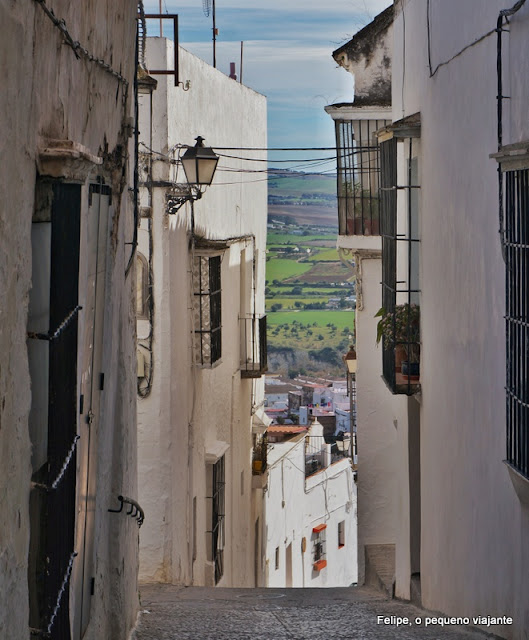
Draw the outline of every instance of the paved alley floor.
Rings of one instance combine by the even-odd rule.
[[[417,640],[421,639],[462,640],[482,640],[488,636],[453,625],[443,626],[426,618],[437,615],[419,609],[411,605],[386,599],[382,594],[363,588],[305,589],[268,589],[186,588],[164,585],[145,585],[140,588],[141,612],[138,625],[133,635],[133,640],[287,640],[382,639]]]

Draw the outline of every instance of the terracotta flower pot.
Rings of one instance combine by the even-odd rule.
[[[395,372],[401,372],[402,365],[402,361],[407,359],[406,351],[404,345],[400,344],[395,347]]]

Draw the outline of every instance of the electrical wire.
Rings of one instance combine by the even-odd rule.
[[[440,63],[433,70],[431,59],[431,32],[430,9],[430,0],[427,0],[427,31],[428,53],[428,58],[430,77],[433,77],[441,67],[447,65],[467,50],[481,42],[498,31],[498,27],[492,29],[487,32],[464,47],[449,59]],[[507,18],[515,13],[525,4],[526,0],[519,0],[510,9],[506,9],[500,12],[500,16]]]
[[[295,162],[319,161],[330,160],[336,160],[336,156],[325,157],[321,158],[316,158],[302,159],[298,158],[290,159],[283,159],[269,160],[266,158],[250,158],[219,153],[217,155],[221,157],[248,161],[255,162],[276,162],[280,163]]]
[[[296,163],[301,166],[307,163],[329,162],[336,161],[336,156],[331,156],[311,158],[272,159],[264,158],[251,158],[218,153],[219,157],[241,160],[251,162],[284,163]],[[142,142],[139,144],[153,154],[167,160],[172,163],[176,163],[179,161],[169,154],[176,149],[172,149],[170,153],[166,154],[152,149]],[[362,152],[359,150],[353,150],[349,153],[344,155],[343,158],[352,157]],[[215,151],[217,151],[218,147],[215,147]]]
[[[234,151],[271,151],[331,151],[336,149],[336,147],[286,147],[284,148],[276,147],[216,147],[215,148],[220,151],[225,151],[229,150]]]

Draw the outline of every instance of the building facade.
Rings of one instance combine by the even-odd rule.
[[[262,466],[253,473],[252,460],[264,448],[259,444],[267,421],[263,411],[266,358],[264,302],[266,223],[266,182],[257,182],[246,171],[256,166],[244,158],[266,158],[266,99],[182,49],[177,49],[181,85],[171,76],[156,75],[157,89],[147,77],[140,101],[141,211],[138,259],[144,275],[138,281],[138,399],[140,500],[147,516],[140,536],[140,580],[188,585],[251,586],[262,585]],[[187,192],[180,157],[199,134],[221,155],[213,183],[199,200],[184,202]],[[174,69],[175,43],[159,38],[147,38],[147,68],[157,70]],[[244,151],[253,147],[264,151]]]
[[[266,523],[266,587],[342,587],[354,585],[357,581],[356,486],[354,482],[349,451],[337,448],[325,443],[322,425],[315,419],[307,430],[300,427],[269,427],[270,438],[274,435],[276,442],[268,447],[268,480],[264,508]]]
[[[385,383],[378,401],[402,403],[398,414],[393,416],[394,435],[389,447],[393,465],[380,465],[381,482],[393,483],[392,499],[396,509],[379,502],[375,508],[385,514],[373,521],[375,535],[391,537],[394,543],[394,587],[397,597],[420,600],[425,608],[470,619],[486,614],[498,619],[485,629],[505,638],[525,639],[529,625],[527,582],[529,557],[527,391],[527,307],[525,299],[528,123],[523,115],[529,90],[525,72],[529,9],[524,1],[507,8],[500,2],[478,3],[395,1],[391,52],[392,88],[391,121],[377,131],[380,166],[380,205],[382,244],[380,288],[376,291],[381,312],[371,323],[371,335],[380,339],[378,366]],[[358,386],[359,483],[362,477],[362,389]],[[373,417],[391,431],[391,416],[378,409]],[[420,369],[405,373],[400,351]],[[362,364],[359,323],[357,342],[359,381]],[[359,531],[363,526],[359,484]],[[375,446],[375,433],[365,444]]]
[[[0,525],[0,637],[17,639],[45,633],[53,639],[127,638],[137,616],[138,519],[108,511],[119,507],[118,495],[137,498],[136,468],[135,358],[133,301],[134,271],[131,267],[134,205],[127,189],[132,185],[135,63],[137,3],[93,1],[87,5],[56,0],[50,8],[46,2],[0,3],[1,55],[6,74],[0,102],[3,115],[1,142],[4,161],[0,170],[0,186],[3,204],[0,211],[0,341],[4,358],[0,371],[0,503],[4,516]]]

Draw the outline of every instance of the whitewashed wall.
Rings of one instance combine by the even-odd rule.
[[[121,106],[122,93],[115,78],[90,63],[77,60],[72,50],[63,44],[61,36],[36,2],[20,4],[0,1],[0,28],[4,85],[0,98],[3,117],[0,147],[4,160],[0,169],[0,256],[0,344],[3,355],[0,376],[0,507],[4,515],[0,525],[0,637],[13,639],[28,638],[28,573],[30,464],[31,448],[27,426],[31,395],[26,343],[28,296],[31,285],[31,222],[33,214],[38,148],[46,138],[67,139],[83,144],[96,157],[117,152],[119,159],[129,140],[123,127],[131,113],[136,21],[136,5],[119,1],[109,8],[108,3],[98,0],[88,6],[57,0],[52,5],[57,17],[64,18],[73,36],[98,56],[110,61],[129,81],[128,106],[124,112]],[[125,268],[130,248],[123,243],[132,239],[132,212],[126,186],[124,199],[115,198],[116,214],[112,227],[113,248],[108,257],[105,343],[107,388],[103,414],[114,416],[106,435],[101,440],[98,463],[101,473],[96,501],[96,540],[95,553],[98,587],[92,601],[92,615],[86,638],[102,637],[125,638],[136,618],[137,526],[110,520],[107,508],[119,492],[135,495],[136,438],[134,400],[134,323],[132,315],[132,274],[125,280]],[[112,175],[112,169],[122,168],[119,161],[103,168],[118,195],[120,175]],[[98,18],[105,15],[104,30]]]
[[[525,638],[529,627],[528,586],[528,516],[518,501],[505,467],[505,408],[504,265],[501,255],[498,231],[498,201],[496,164],[488,155],[496,151],[496,34],[490,35],[429,77],[425,2],[411,0],[398,4],[394,32],[393,77],[393,116],[395,120],[420,111],[422,120],[421,195],[421,455],[422,531],[421,574],[423,606],[452,615],[513,615],[514,625],[486,629],[507,638]],[[433,0],[430,13],[431,55],[433,69],[496,26],[499,11],[506,6],[500,0],[460,2]],[[504,102],[504,144],[528,139],[529,131],[525,114],[529,89],[527,77],[527,37],[529,26],[529,6],[525,6],[511,19],[510,34],[504,33],[504,93],[512,98]]]
[[[359,583],[364,581],[365,544],[396,544],[397,493],[396,487],[397,473],[395,447],[398,436],[398,425],[405,421],[405,398],[391,395],[382,378],[382,358],[381,347],[376,345],[376,315],[381,305],[381,259],[361,259],[361,283],[363,308],[356,311],[357,348],[357,372],[356,376],[357,398],[358,485],[359,561]]]
[[[207,498],[205,454],[219,441],[230,444],[226,454],[226,517],[225,572],[219,586],[255,586],[256,523],[261,489],[252,489],[251,462],[252,400],[255,406],[264,401],[264,381],[241,380],[239,360],[241,293],[241,272],[245,269],[247,281],[252,270],[252,259],[256,258],[256,311],[264,312],[264,271],[266,232],[266,182],[255,182],[255,176],[221,171],[225,168],[254,168],[255,163],[221,158],[213,184],[195,206],[196,232],[218,240],[247,235],[255,237],[232,243],[222,257],[222,360],[209,370],[192,366],[190,309],[192,301],[189,262],[190,205],[186,205],[176,216],[166,217],[164,189],[155,189],[153,202],[154,284],[155,315],[154,326],[154,368],[152,392],[147,398],[138,400],[140,497],[148,515],[140,537],[140,579],[182,584],[211,585],[211,569],[207,564],[207,514],[212,502]],[[174,87],[174,79],[159,77],[154,99],[152,149],[165,154],[176,144],[194,144],[194,138],[200,134],[211,147],[236,147],[222,153],[243,157],[240,147],[266,147],[266,98],[236,82],[183,49],[179,49],[181,81],[191,80],[189,91]],[[148,65],[162,69],[173,64],[173,42],[158,38],[148,39]],[[193,498],[196,498],[196,558],[193,562]],[[169,176],[168,165],[158,161],[153,172],[164,179]],[[144,220],[140,233],[143,251],[148,251],[147,224]],[[249,157],[266,157],[262,152],[251,151]],[[177,181],[185,182],[181,167]]]

